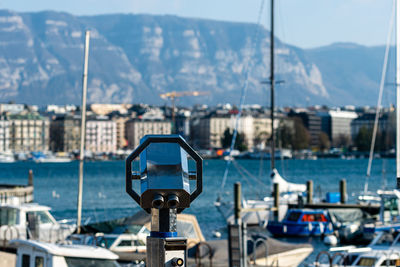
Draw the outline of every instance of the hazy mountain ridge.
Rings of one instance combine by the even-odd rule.
[[[125,102],[160,104],[164,102],[157,96],[163,92],[175,90],[199,90],[212,92],[209,96],[182,99],[180,104],[204,103],[213,104],[226,102],[237,103],[244,83],[244,69],[248,60],[254,59],[254,66],[250,74],[247,103],[268,104],[268,87],[260,82],[269,79],[269,33],[264,29],[260,29],[260,37],[255,47],[255,55],[250,55],[253,45],[252,40],[257,29],[256,25],[245,23],[235,23],[198,19],[190,19],[170,16],[130,15],[109,15],[77,17],[66,13],[53,12],[23,13],[1,10],[0,15],[0,100],[42,104],[62,104],[71,103],[80,104],[84,35],[85,29],[91,29],[88,102],[116,103]],[[277,79],[286,81],[277,87],[277,103],[283,105],[327,104],[331,105],[360,104],[374,104],[378,90],[383,48],[370,48],[352,45],[346,46],[335,45],[306,51],[277,41],[276,58]]]

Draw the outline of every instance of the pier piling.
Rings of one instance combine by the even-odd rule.
[[[313,202],[313,182],[312,180],[308,180],[307,183],[307,204],[312,204]]]
[[[345,204],[347,199],[347,188],[346,179],[342,179],[340,182],[340,199],[342,204]]]
[[[33,186],[33,172],[31,168],[28,173],[28,186]]]
[[[238,224],[241,217],[240,213],[241,211],[241,184],[238,182],[237,181],[234,185],[234,213],[235,223]]]
[[[274,206],[275,210],[274,213],[275,221],[278,221],[279,219],[279,196],[280,198],[279,189],[279,185],[278,183],[274,183],[273,187],[274,191],[273,192],[274,202]]]

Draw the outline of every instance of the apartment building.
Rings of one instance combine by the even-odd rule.
[[[136,119],[132,119],[126,122],[126,137],[128,141],[128,148],[133,149],[137,147],[140,143],[140,139],[144,136],[150,134],[171,134],[172,128],[171,121],[165,120],[150,120]]]
[[[201,118],[194,120],[192,124],[192,141],[195,146],[203,149],[216,148],[221,148],[222,144],[221,140],[226,129],[230,129],[232,132],[234,128],[235,130],[236,118],[235,114],[231,114],[227,113],[223,114],[216,112]],[[239,119],[237,127],[238,132],[244,135],[245,141],[248,148],[254,148],[257,144],[257,140],[263,139],[264,140],[268,139],[271,135],[271,121],[269,117],[262,115],[254,116],[245,114]]]
[[[51,122],[50,127],[50,150],[57,152],[69,152],[76,151],[80,149],[80,122],[81,124],[80,116],[66,115],[62,116],[58,116]]]
[[[117,129],[116,122],[108,119],[108,117],[98,117],[92,118],[87,120],[86,125],[86,140],[85,149],[94,152],[99,152],[106,153],[115,152],[117,148]]]
[[[2,116],[0,119],[0,152],[10,151],[10,137],[9,122],[6,118]]]
[[[115,121],[116,125],[116,131],[117,145],[117,149],[123,149],[127,147],[128,143],[126,136],[126,122],[131,118],[127,117],[115,117],[111,120]]]
[[[13,114],[8,116],[9,124],[9,142],[10,148],[13,152],[32,151],[49,151],[49,136],[50,122],[48,118],[41,116],[36,113],[22,113],[20,114]]]

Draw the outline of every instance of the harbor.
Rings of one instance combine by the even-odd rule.
[[[51,212],[57,220],[76,218],[76,206],[69,199],[77,197],[76,186],[78,175],[78,162],[66,163],[48,163],[44,164],[19,162],[0,164],[0,183],[6,183],[11,179],[17,184],[28,184],[28,171],[32,168],[34,175],[34,196],[35,202],[52,207]],[[116,219],[132,215],[139,211],[139,207],[134,204],[125,192],[124,173],[124,161],[111,161],[109,162],[86,162],[85,167],[85,173],[83,203],[83,222],[86,224]],[[279,169],[290,182],[305,184],[309,179],[314,179],[314,195],[324,197],[327,192],[339,192],[339,181],[344,178],[347,180],[348,192],[355,192],[349,194],[349,203],[355,203],[359,192],[363,192],[365,174],[363,170],[368,163],[366,159],[343,160],[339,159],[324,159],[320,160],[290,160],[284,161]],[[203,192],[186,213],[195,215],[206,240],[227,239],[226,221],[218,212],[216,208],[211,208],[216,197],[215,192],[219,187],[225,161],[221,160],[205,160],[204,165],[204,187]],[[282,240],[292,243],[311,243],[314,249],[313,253],[303,262],[312,263],[319,252],[330,248],[323,243],[320,237],[290,237]],[[232,187],[226,189],[226,198],[233,200],[233,184],[238,181],[242,183],[243,196],[254,195],[253,187],[249,185],[246,177],[242,177],[240,173],[232,169],[228,182]],[[377,160],[376,164],[372,171],[371,187],[379,188],[382,183],[382,160]],[[238,163],[243,165],[255,176],[259,175],[260,162],[251,160],[242,160]],[[255,194],[266,195],[271,194],[271,184],[265,179],[263,187],[259,186]],[[392,159],[386,159],[387,175],[393,174],[395,171]],[[216,232],[222,233],[220,238],[215,237]],[[388,186],[392,185],[388,180]]]

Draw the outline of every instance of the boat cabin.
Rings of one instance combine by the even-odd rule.
[[[396,222],[399,223],[399,214],[400,216],[399,207],[400,209],[399,204],[400,192],[396,190],[378,190],[378,195],[379,195],[381,199],[380,216],[380,221],[384,223],[392,223]]]
[[[26,203],[19,205],[12,205],[8,204],[0,205],[0,241],[8,241],[14,239],[32,239],[50,242],[54,242],[65,239],[65,237],[72,233],[75,229],[75,225],[61,223],[57,222],[50,212],[50,208],[49,207],[31,203]]]
[[[285,217],[281,222],[273,221],[268,222],[267,228],[273,235],[277,235],[302,236],[318,235],[325,234],[329,234],[333,232],[333,227],[331,219],[327,211],[322,210],[300,209],[289,209]]]

